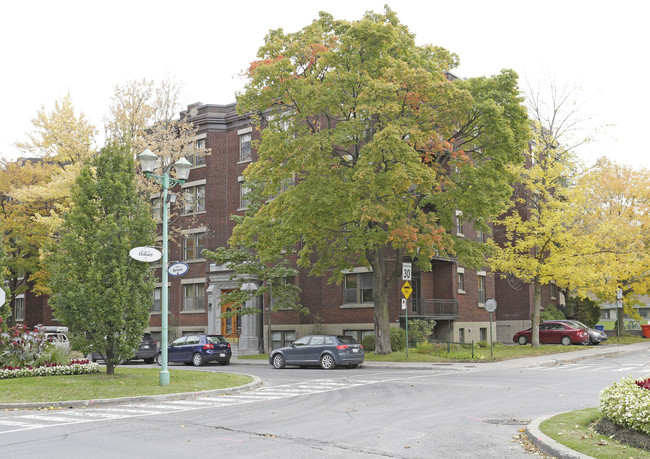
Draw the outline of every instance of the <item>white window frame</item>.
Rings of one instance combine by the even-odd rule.
[[[249,208],[250,202],[249,196],[251,191],[249,187],[244,183],[244,177],[238,177],[239,187],[239,206],[238,210],[245,210]]]
[[[188,279],[186,280],[182,280],[182,296],[183,294],[181,313],[188,313],[205,312],[205,279]],[[187,296],[188,290],[191,290],[192,296]],[[202,293],[202,295],[198,295],[198,293]]]
[[[367,283],[369,281],[374,284],[372,271],[365,268],[358,268],[350,272],[346,272],[344,275],[343,290],[343,304],[346,305],[356,304],[361,305],[373,305],[373,295],[374,285],[368,287]],[[353,275],[356,279],[356,286],[348,288],[348,279],[352,280]],[[351,301],[350,297],[353,287],[355,292],[355,300]],[[370,297],[367,296],[368,290]]]
[[[462,211],[458,210],[457,209],[455,213],[457,215],[455,216],[456,222],[455,220],[456,228],[456,235],[460,237],[464,237],[462,217],[463,215]]]
[[[14,308],[14,318],[16,322],[23,321],[25,320],[25,299],[24,294],[20,294],[15,297]]]
[[[239,138],[239,163],[252,162],[252,128],[248,127],[237,131]]]
[[[199,231],[185,232],[183,234],[183,261],[199,260],[203,260],[202,252],[207,246],[207,234],[205,230],[197,230]],[[194,256],[189,258],[188,253],[188,242],[193,240],[193,246]],[[203,237],[203,245],[199,245],[199,238]]]
[[[457,284],[458,282],[457,289],[458,293],[463,294],[465,294],[465,272],[464,268],[458,267],[457,270]]]
[[[487,296],[486,287],[487,289],[487,273],[484,271],[478,271],[477,274],[478,301],[479,307],[485,307],[485,303]],[[481,290],[481,280],[483,284]]]
[[[199,181],[187,182],[182,185],[185,201],[184,203],[183,214],[186,215],[196,214],[205,212],[206,206],[206,180],[204,179]],[[203,193],[199,193],[201,189]]]

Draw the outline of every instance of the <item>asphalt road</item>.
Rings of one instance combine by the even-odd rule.
[[[275,370],[264,364],[238,364],[227,367],[207,366],[202,371],[235,372],[256,375],[263,381],[262,386],[252,391],[223,396],[211,395],[176,401],[135,402],[86,408],[46,411],[28,410],[0,412],[0,451],[12,453],[5,457],[94,458],[124,457],[155,458],[215,457],[224,458],[475,458],[510,458],[531,457],[514,437],[534,419],[545,415],[596,406],[600,389],[625,376],[650,376],[650,343],[619,348],[619,353],[596,355],[565,355],[561,358],[527,359],[489,364],[423,365],[365,365],[358,369],[293,369]],[[189,367],[173,365],[169,371],[182,368],[192,371]]]

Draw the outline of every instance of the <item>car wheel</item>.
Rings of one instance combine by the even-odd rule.
[[[570,337],[568,336],[563,336],[561,340],[561,344],[565,346],[571,345],[572,343],[572,341]]]
[[[521,345],[526,345],[528,342],[528,340],[526,336],[521,335],[518,339],[518,343]]]
[[[324,354],[321,358],[320,363],[322,368],[325,369],[333,369],[336,365],[334,359],[331,354]]]
[[[144,361],[144,363],[148,364],[152,364],[154,362],[154,358],[145,358]]]
[[[154,361],[155,359],[156,365],[157,363],[160,367],[162,364],[162,357],[160,353],[159,355],[155,356]]]
[[[200,353],[195,353],[192,358],[192,363],[193,365],[198,367],[203,365],[203,358]]]
[[[274,355],[272,360],[272,364],[275,369],[283,369],[285,366],[285,361],[284,357],[280,354],[278,353]]]
[[[225,366],[229,364],[230,362],[230,360],[225,360],[227,361],[222,361],[218,362],[219,364],[220,365]]]

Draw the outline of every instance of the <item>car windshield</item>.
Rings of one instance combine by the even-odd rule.
[[[227,339],[224,337],[220,335],[208,335],[207,338],[208,342],[210,342],[214,344],[223,343],[227,343]]]
[[[337,336],[338,340],[343,344],[358,344],[358,341],[353,338],[354,337],[348,336]]]

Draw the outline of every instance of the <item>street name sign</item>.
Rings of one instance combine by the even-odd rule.
[[[177,262],[172,264],[171,264],[168,269],[168,273],[172,276],[180,276],[184,274],[188,271],[189,267],[186,263],[181,262]]]
[[[138,261],[147,262],[154,262],[160,260],[162,257],[162,253],[158,250],[154,248],[150,247],[137,247],[130,250],[129,255],[132,258]]]

